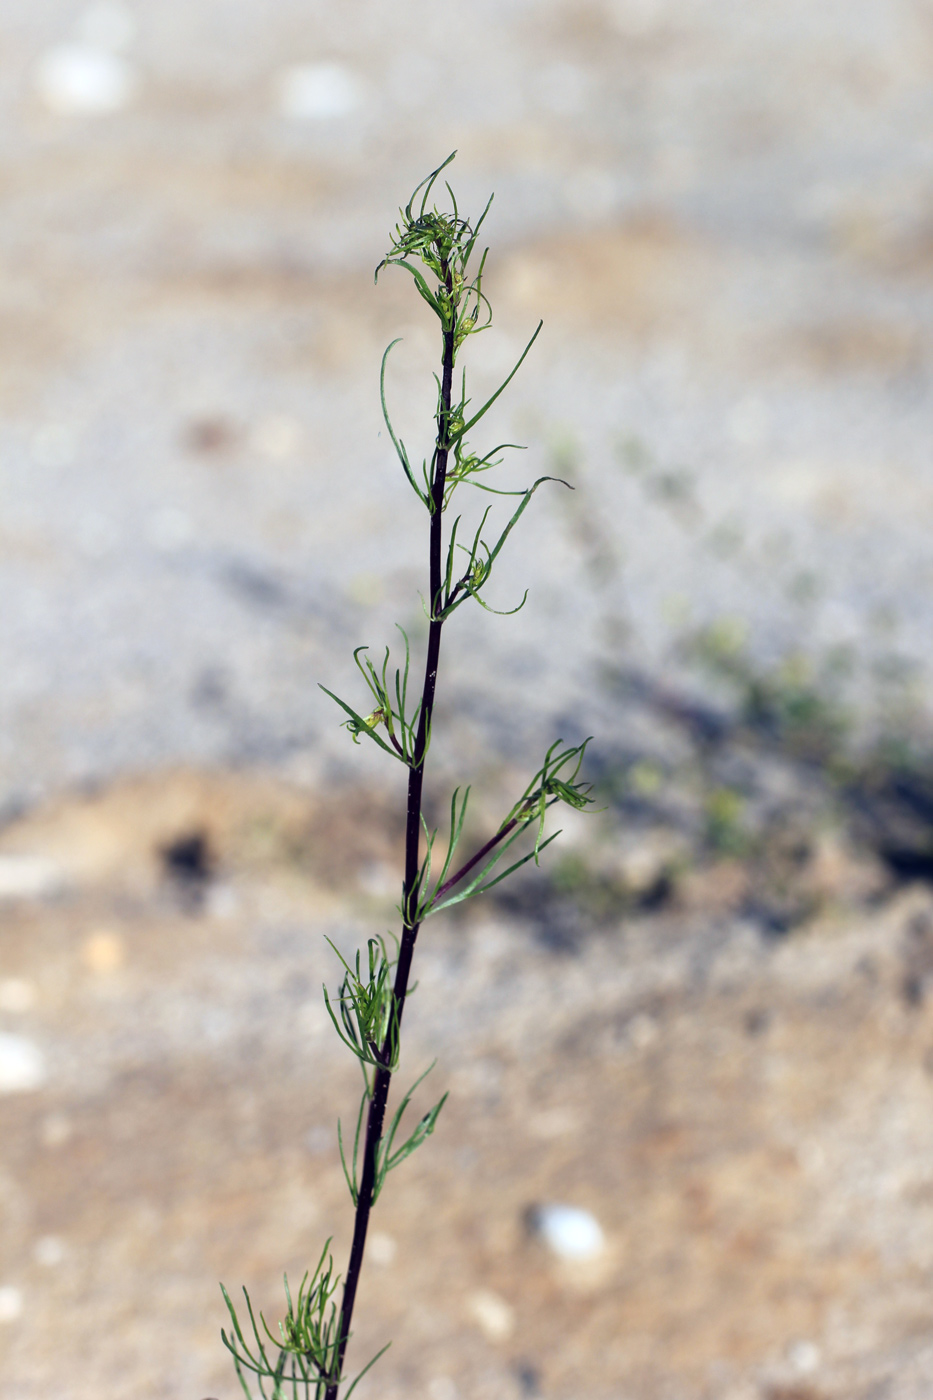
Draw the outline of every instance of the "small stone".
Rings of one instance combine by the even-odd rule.
[[[125,963],[125,944],[118,935],[108,931],[100,931],[91,935],[85,940],[81,951],[82,961],[88,970],[99,975],[108,975],[118,970]]]
[[[36,1090],[44,1084],[46,1076],[43,1058],[37,1046],[22,1036],[0,1032],[0,1095]]]
[[[13,1286],[7,1285],[0,1288],[0,1324],[11,1323],[18,1319],[21,1315],[23,1310],[23,1300],[21,1290]]]
[[[285,69],[279,76],[277,85],[279,110],[284,116],[299,120],[326,120],[347,116],[360,105],[362,96],[357,78],[345,66],[334,63],[296,65]]]
[[[597,1258],[605,1250],[605,1238],[601,1227],[595,1217],[584,1209],[558,1204],[538,1206],[530,1213],[533,1230],[558,1258],[569,1261],[585,1261]]]
[[[34,1256],[37,1263],[46,1268],[52,1268],[61,1263],[65,1255],[65,1248],[61,1239],[56,1236],[43,1236],[36,1243],[34,1249]]]
[[[39,61],[35,77],[36,91],[47,109],[58,115],[101,115],[121,110],[132,100],[138,85],[136,70],[121,57],[108,49],[85,43],[59,45],[46,52]]]
[[[806,1375],[812,1374],[818,1368],[821,1358],[820,1349],[810,1340],[800,1340],[791,1347],[789,1354],[790,1363],[799,1374]]]
[[[24,978],[11,977],[0,979],[0,1011],[17,1014],[25,1013],[34,1007],[36,999],[36,988],[34,983]]]
[[[497,1342],[506,1340],[513,1334],[515,1327],[515,1311],[508,1302],[492,1291],[486,1290],[479,1290],[470,1295],[468,1302],[468,1311],[470,1316],[489,1340]]]
[[[384,1267],[390,1265],[395,1259],[397,1252],[397,1243],[393,1237],[385,1233],[375,1232],[370,1238],[368,1244],[368,1254],[375,1265]]]
[[[50,897],[61,892],[66,883],[64,871],[57,863],[44,857],[22,854],[0,854],[0,900],[37,899]]]

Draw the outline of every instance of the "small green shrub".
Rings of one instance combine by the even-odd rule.
[[[471,790],[455,790],[450,798],[448,835],[442,843],[425,822],[423,790],[432,733],[442,634],[453,613],[471,599],[493,612],[484,594],[502,549],[540,486],[556,478],[542,477],[518,492],[492,485],[507,443],[482,452],[467,440],[516,373],[542,328],[540,322],[508,377],[480,408],[472,410],[463,370],[456,390],[454,372],[462,345],[491,325],[492,311],[482,285],[486,251],[473,267],[478,235],[490,204],[474,225],[460,215],[452,189],[445,185],[451,206],[442,211],[428,201],[451,157],[418,186],[401,215],[387,255],[377,269],[401,267],[439,323],[441,346],[433,446],[418,466],[394,430],[386,404],[386,367],[394,340],[383,355],[380,389],[386,426],[405,477],[427,519],[428,549],[427,633],[421,687],[411,685],[412,656],[408,636],[401,630],[400,659],[394,663],[389,648],[375,661],[363,645],[353,653],[368,701],[351,703],[326,690],[345,715],[343,722],[356,744],[365,739],[405,769],[407,779],[405,860],[399,907],[400,933],[372,940],[349,961],[340,958],[342,974],[336,991],[323,993],[336,1034],[361,1067],[363,1086],[353,1129],[338,1132],[341,1159],[355,1216],[352,1245],[344,1279],[335,1274],[329,1239],[295,1295],[285,1281],[286,1312],[274,1330],[246,1297],[243,1321],[224,1289],[232,1330],[222,1333],[246,1396],[254,1384],[265,1400],[335,1400],[347,1397],[381,1352],[349,1380],[346,1357],[371,1212],[390,1174],[434,1132],[447,1094],[409,1132],[402,1124],[413,1093],[433,1066],[429,1066],[390,1110],[390,1091],[400,1060],[402,1025],[416,942],[426,919],[494,887],[541,854],[558,833],[545,835],[547,809],[560,801],[582,810],[592,800],[579,775],[587,744],[552,743],[534,776],[486,842],[465,861],[458,853]],[[447,524],[457,491],[467,485],[490,498],[471,531],[463,527],[463,514]],[[503,519],[493,527],[498,508],[510,497]]]

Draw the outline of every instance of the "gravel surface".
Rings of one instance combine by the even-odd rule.
[[[391,639],[394,622],[418,626],[419,520],[380,433],[376,377],[383,344],[404,333],[389,389],[410,442],[422,442],[434,349],[420,305],[402,279],[370,282],[397,204],[435,160],[457,146],[456,181],[467,209],[497,192],[489,227],[497,328],[474,346],[477,393],[507,366],[541,315],[546,330],[489,431],[530,445],[507,471],[511,483],[556,468],[579,488],[539,497],[501,572],[495,600],[509,607],[528,583],[531,598],[521,621],[459,615],[448,690],[487,743],[535,748],[562,716],[616,730],[624,718],[600,688],[599,655],[684,674],[677,647],[687,633],[725,618],[763,665],[802,651],[818,670],[829,653],[848,667],[847,697],[868,723],[903,699],[924,713],[928,696],[930,283],[928,170],[933,40],[925,5],[864,0],[847,6],[640,0],[585,6],[357,4],[350,13],[305,3],[83,7],[53,1],[2,5],[3,320],[0,534],[0,788],[11,802],[68,782],[181,758],[316,766],[344,750],[316,681],[350,684],[349,645]],[[64,78],[50,95],[47,58],[76,43],[125,65],[123,96],[75,97]]]
[[[927,886],[885,891],[866,904],[848,881],[788,938],[769,934],[740,908],[734,861],[701,865],[663,905],[588,924],[579,908],[574,941],[557,944],[543,922],[489,905],[472,917],[428,923],[421,937],[401,1074],[409,1083],[437,1059],[412,1108],[418,1116],[449,1091],[435,1134],[389,1181],[377,1205],[351,1353],[356,1368],[391,1338],[392,1348],[358,1394],[436,1399],[661,1400],[922,1400],[929,1392],[933,1263],[933,898]],[[216,1283],[246,1284],[271,1321],[281,1316],[281,1270],[295,1282],[332,1234],[338,1269],[346,1258],[351,1212],[337,1154],[335,1120],[352,1123],[360,1080],[329,1026],[318,989],[338,971],[324,934],[346,952],[389,921],[399,843],[380,803],[348,793],[341,818],[301,791],[267,778],[175,772],[54,804],[5,829],[0,854],[8,863],[28,850],[61,867],[57,895],[5,903],[0,1003],[0,1395],[15,1400],[234,1396],[237,1383],[217,1335],[225,1319]],[[165,851],[193,830],[210,838],[213,877],[175,876]],[[549,1240],[548,1221],[586,1222],[586,1249],[569,1258]],[[366,846],[350,848],[345,832],[359,825]]]

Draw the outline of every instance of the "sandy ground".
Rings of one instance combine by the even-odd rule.
[[[338,726],[318,681],[353,694],[352,646],[422,631],[420,518],[388,453],[376,395],[382,348],[403,334],[388,387],[407,440],[424,444],[436,347],[407,282],[371,278],[400,200],[454,146],[457,193],[474,213],[496,191],[488,227],[495,326],[468,357],[474,394],[495,388],[541,316],[546,329],[488,432],[529,445],[505,470],[510,485],[553,471],[576,488],[539,494],[495,582],[497,607],[531,594],[520,619],[459,612],[445,656],[432,802],[449,780],[477,782],[476,837],[553,737],[595,734],[591,766],[610,811],[533,885],[426,937],[406,1062],[452,1092],[436,1135],[387,1188],[360,1307],[357,1358],[395,1341],[359,1396],[568,1400],[920,1400],[933,1377],[931,895],[933,792],[916,754],[929,747],[931,272],[932,12],[925,0],[449,4],[222,0],[89,7],[60,0],[0,0],[0,1042],[19,1087],[0,1094],[0,1398],[233,1396],[217,1281],[246,1284],[276,1314],[282,1268],[299,1275],[331,1232],[341,1268],[350,1218],[333,1133],[352,1113],[353,1077],[328,1033],[317,988],[335,969],[323,935],[346,947],[387,926],[398,865],[397,792]],[[608,1243],[587,1267],[560,1264],[528,1225],[548,1201],[591,1209]],[[74,43],[126,87],[109,112],[69,109],[49,76],[49,58]],[[851,758],[877,736],[912,748],[913,770]],[[203,879],[165,852],[202,837]]]
[[[556,948],[495,908],[425,930],[402,1070],[412,1078],[437,1056],[433,1092],[451,1092],[435,1137],[391,1179],[378,1208],[353,1355],[357,1365],[391,1337],[394,1346],[360,1390],[369,1395],[483,1396],[920,1397],[927,1394],[932,1355],[928,1300],[933,1273],[933,897],[919,885],[886,892],[867,909],[838,896],[789,938],[772,939],[733,906],[734,872],[722,861],[705,866],[663,909],[592,929],[571,948]],[[2,1099],[1,1277],[23,1308],[4,1328],[4,1397],[235,1394],[217,1334],[224,1318],[216,1281],[246,1285],[273,1318],[280,1310],[282,1269],[298,1277],[329,1234],[343,1258],[351,1219],[333,1128],[352,1116],[357,1082],[320,1005],[319,982],[336,976],[325,933],[344,949],[384,926],[391,904],[392,823],[370,796],[346,792],[342,826],[305,793],[266,778],[178,772],[58,804],[7,829],[0,854],[8,862],[27,851],[59,865],[58,896],[7,907],[4,937],[4,1024],[42,1053],[41,1082]],[[591,1210],[605,1232],[605,1247],[588,1261],[561,1262],[529,1228],[535,1207],[557,1202]],[[215,875],[205,883],[169,877],[163,852],[194,832],[207,838]],[[366,821],[364,842],[348,857],[345,835]]]

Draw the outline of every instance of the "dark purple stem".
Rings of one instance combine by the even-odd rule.
[[[496,835],[486,842],[482,848],[436,891],[435,899],[440,899],[453,888],[473,869],[508,835],[520,824],[521,817],[515,817],[505,824]]]
[[[416,920],[419,893],[419,863],[424,769],[434,705],[443,621],[439,615],[442,605],[442,515],[449,449],[448,442],[454,356],[454,329],[443,332],[442,384],[431,498],[429,580],[430,620],[422,698],[414,752],[409,770],[407,808],[405,864],[402,905],[403,926],[394,986],[397,1020],[390,1034],[399,1035],[410,976],[413,953],[420,925]],[[359,1185],[353,1236],[337,1332],[339,1339],[332,1375],[325,1392],[325,1400],[337,1400],[361,1270],[376,1178],[377,1154],[383,1132],[391,1075],[390,1069],[377,1069],[374,1076],[366,1129],[362,1177]],[[453,291],[453,271],[444,264],[444,281],[449,295]],[[380,1059],[391,1060],[391,1047],[387,1036]]]

